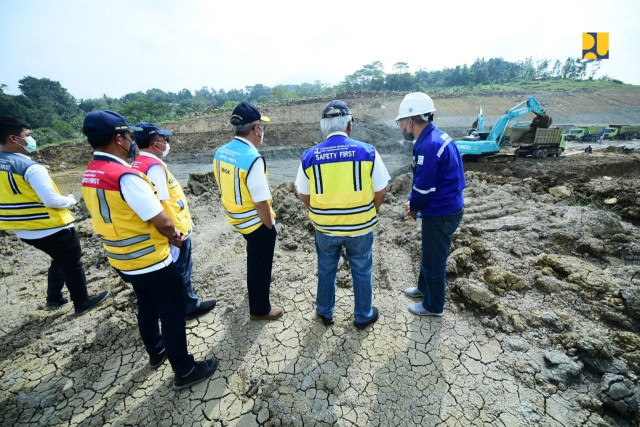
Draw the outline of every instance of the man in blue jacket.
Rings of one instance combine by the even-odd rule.
[[[433,114],[436,110],[432,99],[424,93],[417,92],[406,95],[399,107],[399,114],[396,120],[405,139],[410,141],[415,140],[412,159],[413,179],[412,190],[405,207],[406,214],[414,218],[420,213],[422,217],[422,256],[421,267],[417,286],[406,289],[405,294],[410,297],[421,298],[422,302],[409,305],[409,311],[419,316],[442,316],[444,308],[446,277],[446,263],[454,233],[462,220],[464,203],[462,193],[465,186],[464,170],[461,157],[452,138],[433,125]]]

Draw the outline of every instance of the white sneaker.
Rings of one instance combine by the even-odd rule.
[[[420,291],[419,291],[417,287],[412,287],[405,289],[404,293],[408,296],[414,298],[418,298],[418,297],[422,298],[424,295],[425,294]]]
[[[411,304],[408,306],[408,310],[412,313],[421,316],[434,316],[441,317],[443,316],[443,312],[439,313],[433,313],[424,309],[422,303],[414,303],[416,304]]]

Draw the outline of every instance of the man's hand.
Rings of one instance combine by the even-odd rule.
[[[70,193],[67,197],[71,199],[72,199],[72,203],[73,205],[77,204],[77,201],[74,195],[72,194],[74,193]]]
[[[417,211],[411,211],[410,208],[410,203],[408,200],[405,205],[405,211],[407,215],[414,219],[416,219]]]
[[[171,238],[169,239],[169,243],[174,246],[179,247],[181,247],[182,243],[185,239],[185,237],[183,233],[176,230],[175,235]]]
[[[271,216],[271,212],[270,207],[267,201],[261,201],[259,202],[254,202],[255,208],[262,223],[269,229],[273,229],[273,220]]]

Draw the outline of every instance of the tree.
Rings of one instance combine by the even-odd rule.
[[[247,97],[249,101],[255,101],[264,96],[269,97],[271,94],[271,89],[263,84],[257,84],[253,86],[246,86]]]
[[[409,67],[408,63],[404,62],[396,62],[393,66],[393,70],[397,73],[408,73],[409,71]]]
[[[79,111],[75,100],[59,82],[45,78],[39,79],[31,76],[27,76],[19,80],[19,88],[23,95],[27,97],[34,105],[38,109],[48,110],[46,114],[39,114],[41,120],[46,120],[46,126],[50,126],[55,119],[68,120],[77,115]]]
[[[129,123],[138,123],[143,121],[150,122],[157,122],[163,120],[172,111],[172,107],[168,103],[162,102],[155,102],[146,98],[142,98],[125,104],[121,107],[120,113],[126,118]]]
[[[379,90],[384,89],[384,79],[383,64],[379,61],[374,61],[373,63],[364,65],[362,69],[358,70],[351,75],[345,77],[344,85],[346,90]]]

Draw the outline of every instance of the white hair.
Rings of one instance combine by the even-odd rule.
[[[352,117],[350,114],[345,116],[339,116],[328,118],[321,119],[320,125],[322,134],[326,138],[330,134],[336,132],[345,132]]]
[[[258,120],[253,122],[245,124],[237,125],[231,124],[232,128],[234,132],[234,135],[237,136],[243,137],[249,135],[252,129],[255,125],[260,123],[260,120]]]

